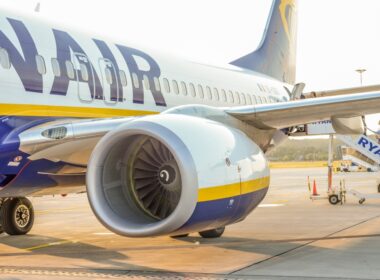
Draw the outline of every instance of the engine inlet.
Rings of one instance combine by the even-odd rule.
[[[179,169],[174,157],[167,147],[155,139],[150,137],[139,137],[131,148],[134,152],[133,156],[129,159],[127,174],[129,174],[128,187],[135,199],[137,203],[144,212],[155,219],[161,220],[166,218],[174,211],[178,204],[181,196],[181,179]]]

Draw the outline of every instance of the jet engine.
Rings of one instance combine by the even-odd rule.
[[[110,230],[121,235],[133,237],[141,237],[187,233],[216,228],[242,220],[252,211],[265,196],[269,183],[269,171],[268,164],[261,149],[241,131],[214,121],[196,117],[172,114],[163,114],[136,119],[119,127],[105,135],[95,147],[88,165],[87,178],[87,191],[90,204],[97,218]]]

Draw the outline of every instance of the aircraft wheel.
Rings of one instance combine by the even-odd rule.
[[[380,193],[380,183],[378,186],[378,193]]]
[[[339,202],[340,202],[340,201],[338,197],[338,195],[331,195],[330,197],[329,195],[329,200],[330,204],[335,205]]]
[[[219,227],[219,228],[203,231],[199,232],[199,235],[204,238],[218,238],[222,236],[225,230],[225,227]]]
[[[7,199],[2,206],[1,211],[2,223],[2,227],[5,232],[10,235],[24,235],[28,233],[31,229],[33,225],[34,221],[34,210],[31,202],[26,198],[14,198],[10,199]]]

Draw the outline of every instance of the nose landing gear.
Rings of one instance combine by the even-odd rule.
[[[32,228],[34,221],[34,210],[31,202],[25,197],[19,198],[11,198],[3,199],[0,203],[0,232],[5,232],[10,235],[24,235],[28,233]]]

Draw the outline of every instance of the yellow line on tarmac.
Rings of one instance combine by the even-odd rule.
[[[310,168],[325,167],[327,166],[327,162],[325,161],[308,161],[310,162],[304,161],[306,162],[270,162],[270,168]]]
[[[76,243],[75,241],[71,241],[67,240],[65,241],[61,241],[48,243],[32,247],[26,248],[24,250],[32,251],[49,247],[62,245],[65,244],[72,243]]]
[[[43,210],[35,211],[35,213],[40,215],[42,214],[59,213],[71,212],[73,211],[84,210],[88,208],[82,207],[81,208],[77,207],[75,208],[58,209],[55,209]]]

